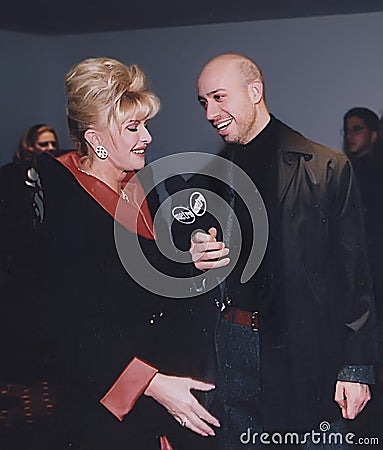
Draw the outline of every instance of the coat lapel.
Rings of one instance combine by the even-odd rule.
[[[128,230],[149,239],[155,239],[155,233],[149,208],[146,200],[144,191],[138,179],[134,176],[134,172],[128,174],[125,180],[124,191],[128,198],[129,202],[122,200],[119,195],[108,186],[100,180],[79,170],[79,164],[80,158],[76,152],[69,152],[57,158],[73,175],[77,181],[89,195],[93,197],[96,202],[115,219]]]

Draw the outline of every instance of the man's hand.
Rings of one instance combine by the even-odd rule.
[[[355,382],[338,381],[336,384],[335,393],[335,400],[341,408],[343,418],[350,419],[354,419],[363,409],[371,397],[369,387],[368,385]]]
[[[200,270],[207,270],[213,268],[217,268],[225,266],[230,262],[230,258],[222,258],[228,254],[229,250],[223,242],[217,242],[216,239],[217,232],[216,228],[209,228],[209,234],[199,231],[193,234],[191,241],[191,246],[189,250],[196,268]]]
[[[198,434],[205,436],[215,436],[214,430],[208,424],[220,427],[219,421],[205,409],[201,405],[190,391],[192,389],[204,391],[208,391],[215,388],[214,385],[195,380],[188,378],[169,376],[163,374],[157,373],[154,377],[144,393],[145,395],[150,396],[166,408],[169,413],[179,422],[181,426],[185,426]]]

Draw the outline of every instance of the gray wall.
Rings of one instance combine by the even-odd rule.
[[[222,144],[205,120],[196,99],[195,81],[204,62],[219,53],[230,51],[243,53],[255,59],[263,70],[266,80],[267,101],[271,112],[309,137],[335,148],[341,149],[340,129],[343,113],[352,106],[363,105],[383,114],[383,61],[381,48],[383,40],[383,13],[275,20],[189,27],[64,36],[39,36],[0,31],[0,48],[1,72],[0,95],[2,106],[2,145],[0,153],[0,165],[10,160],[23,129],[36,122],[48,122],[58,130],[61,147],[72,148],[66,127],[63,79],[66,72],[72,65],[87,57],[104,56],[116,57],[126,63],[138,63],[148,75],[151,87],[162,99],[162,112],[149,124],[154,138],[148,160],[179,151],[216,151]]]

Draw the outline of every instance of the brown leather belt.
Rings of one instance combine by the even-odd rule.
[[[248,311],[233,307],[229,307],[227,311],[223,313],[223,317],[227,320],[240,325],[245,326],[251,327],[252,331],[259,331],[259,319],[258,315],[259,315],[258,311],[253,311],[255,312]]]

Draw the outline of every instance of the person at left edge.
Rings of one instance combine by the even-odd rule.
[[[209,390],[215,386],[193,379],[202,377],[199,367],[206,347],[202,330],[193,328],[197,299],[187,300],[165,298],[147,291],[131,278],[120,261],[114,238],[114,224],[134,239],[138,236],[143,252],[152,264],[170,275],[184,269],[162,258],[157,249],[150,209],[156,207],[144,201],[138,215],[136,206],[144,194],[141,185],[130,180],[135,173],[144,167],[146,150],[152,139],[146,124],[159,110],[159,99],[146,88],[145,76],[137,66],[128,67],[113,59],[96,58],[82,61],[69,71],[65,80],[69,129],[79,151],[65,154],[57,159],[41,154],[37,167],[44,192],[46,217],[41,227],[40,240],[44,256],[41,266],[43,292],[40,310],[45,350],[42,360],[42,376],[57,388],[56,418],[42,440],[51,432],[51,448],[112,449],[158,449],[166,436],[176,449],[213,448],[214,428],[220,424],[191,394],[190,389]],[[115,218],[117,202],[124,213]],[[121,420],[129,412],[121,424],[104,406]],[[116,397],[116,386],[124,392]]]
[[[2,312],[0,324],[0,338],[2,342],[7,341],[15,328],[19,331],[13,336],[12,345],[4,346],[2,352],[2,362],[0,374],[0,410],[8,412],[3,414],[6,418],[0,422],[0,436],[9,428],[8,417],[24,417],[23,402],[16,402],[9,393],[21,389],[26,377],[31,377],[33,361],[29,347],[32,343],[29,317],[34,308],[30,300],[30,295],[35,283],[35,269],[40,249],[37,240],[37,230],[43,220],[44,210],[42,192],[35,167],[37,155],[47,150],[56,156],[59,146],[57,133],[50,124],[38,123],[28,127],[22,133],[11,162],[2,165],[0,169],[0,287]],[[28,376],[22,370],[26,359],[30,361]],[[10,379],[19,386],[8,387]],[[23,336],[30,336],[26,344]]]
[[[50,124],[39,123],[31,126],[24,130],[11,162],[0,167],[0,282],[5,280],[9,275],[13,276],[15,268],[26,271],[24,276],[28,277],[30,270],[30,266],[35,254],[38,250],[34,244],[35,240],[35,231],[41,220],[43,213],[42,199],[40,195],[35,169],[37,155],[47,151],[56,156],[59,148],[57,133]]]

